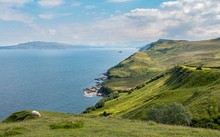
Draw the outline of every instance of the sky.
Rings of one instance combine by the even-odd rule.
[[[33,41],[42,41],[59,42],[78,45],[112,46],[136,46],[140,45],[161,39],[173,39],[200,40],[220,37],[220,0],[0,0],[0,45],[10,45]]]

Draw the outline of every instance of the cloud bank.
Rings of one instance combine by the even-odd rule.
[[[35,29],[29,32],[32,34],[27,35],[28,39],[37,40],[53,41],[66,42],[74,44],[105,45],[125,45],[138,42],[149,42],[154,41],[160,38],[179,39],[197,40],[213,38],[220,36],[220,5],[219,0],[179,0],[164,2],[157,8],[137,8],[125,13],[121,13],[103,18],[88,20],[84,22],[64,22],[51,26],[44,26],[35,22],[36,17],[31,16],[27,14],[18,12],[10,7],[17,5],[21,6],[34,1],[30,0],[0,0],[0,20],[9,21],[15,21],[25,23]],[[67,1],[61,0],[37,0],[36,3],[40,5],[44,9],[63,5]],[[52,12],[38,14],[37,18],[40,18],[49,21],[56,18],[57,20],[62,17],[63,19],[67,14],[69,19],[71,18],[69,13],[62,14],[64,13],[55,14]],[[83,9],[87,9],[88,12],[99,7],[88,7],[74,0],[71,5],[73,9],[79,6]],[[108,0],[107,2],[124,2],[129,0]]]
[[[0,0],[0,20],[7,21],[15,21],[24,23],[31,24],[33,19],[30,15],[24,13],[18,12],[13,8],[16,7],[21,7],[28,3],[32,2],[32,0]]]
[[[83,43],[87,42],[91,44],[112,44],[131,43],[135,41],[152,41],[156,40],[160,38],[181,39],[196,40],[207,39],[216,37],[220,37],[220,5],[219,0],[178,0],[176,1],[171,1],[162,3],[159,8],[154,9],[140,8],[134,9],[129,12],[122,15],[115,16],[89,23],[85,24],[77,24],[71,25],[64,27],[58,28],[60,32],[68,34],[69,39],[73,39],[74,42]]]

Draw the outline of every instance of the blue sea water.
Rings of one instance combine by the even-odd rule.
[[[110,68],[126,58],[135,52],[135,49],[81,49],[61,50],[0,50],[0,121],[12,113],[16,111],[31,109],[29,110],[42,110],[72,113],[80,113],[86,108],[96,103],[101,97],[97,97],[89,98],[84,96],[83,88],[84,89],[95,84],[94,78],[98,77],[102,73],[106,72]],[[119,53],[120,50],[124,52]]]

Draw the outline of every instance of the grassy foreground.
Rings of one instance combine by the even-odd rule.
[[[146,122],[133,120],[129,120],[118,118],[109,117],[91,116],[74,115],[62,113],[46,112],[40,112],[43,117],[39,118],[30,119],[18,122],[6,123],[0,123],[0,137],[14,136],[19,137],[65,137],[69,136],[74,137],[89,137],[93,136],[98,137],[144,137],[148,136],[153,137],[187,137],[220,137],[220,131],[216,130],[204,129],[192,128],[186,127],[165,125],[157,124],[153,122]],[[60,128],[52,128],[51,125],[55,125],[61,123],[75,122],[80,120],[83,125],[81,126],[72,128],[64,125]]]

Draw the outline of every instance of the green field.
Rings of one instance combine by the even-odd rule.
[[[169,136],[178,137],[186,137],[184,136],[191,137],[217,137],[220,135],[220,131],[207,129],[190,128],[188,127],[174,126],[157,124],[153,122],[146,122],[134,120],[129,120],[113,117],[115,118],[109,117],[92,116],[74,115],[61,113],[45,112],[39,112],[42,114],[42,118],[36,118],[19,122],[7,123],[0,123],[0,137],[16,136],[17,137],[69,137],[67,136],[76,137],[92,137],[90,136],[99,137],[143,137],[147,136],[154,137],[171,137]],[[78,127],[68,128],[68,126],[62,128],[56,129],[51,128],[51,125],[58,124],[65,121],[70,122],[82,121],[80,122],[84,123],[82,127]]]

